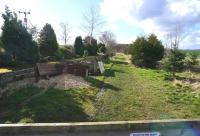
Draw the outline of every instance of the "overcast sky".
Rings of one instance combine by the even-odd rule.
[[[150,33],[155,33],[158,37],[164,41],[166,34],[173,31],[179,25],[181,33],[185,35],[181,43],[180,47],[183,49],[200,49],[200,0],[0,0],[0,13],[4,12],[5,5],[9,6],[11,10],[18,12],[20,10],[30,10],[31,14],[28,15],[28,19],[33,25],[37,25],[40,29],[46,23],[51,23],[56,32],[58,41],[62,44],[60,40],[60,22],[68,22],[71,27],[71,38],[70,43],[73,43],[75,36],[81,35],[83,36],[87,35],[81,30],[81,25],[83,21],[83,14],[91,5],[95,6],[98,12],[102,18],[105,22],[104,26],[100,29],[101,31],[108,30],[112,31],[116,36],[118,43],[131,43],[137,36],[146,35]],[[18,15],[20,19],[24,19],[22,14]],[[2,25],[3,21],[0,17],[0,25]],[[96,38],[98,38],[98,34],[97,32]]]

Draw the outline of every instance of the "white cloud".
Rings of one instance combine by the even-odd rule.
[[[131,14],[131,12],[134,8],[134,11],[137,11],[142,4],[142,0],[126,0],[126,2],[122,1],[110,0],[104,0],[100,5],[100,14],[104,16],[108,19],[109,22],[120,20],[124,20],[128,22],[129,23],[133,23],[134,21],[134,19]]]
[[[152,32],[158,35],[158,37],[163,39],[164,35],[174,29],[177,24],[181,24],[182,29],[185,33],[192,30],[192,33],[197,33],[200,29],[192,29],[195,26],[199,25],[200,19],[200,1],[198,0],[142,0],[127,0],[126,2],[122,1],[110,0],[104,0],[101,4],[101,14],[106,17],[110,22],[113,21],[121,20],[125,21],[135,27],[139,28],[143,30],[145,34],[152,33]],[[193,34],[190,32],[188,36],[186,36],[185,41],[181,43],[181,48],[199,48],[200,42],[197,35]]]

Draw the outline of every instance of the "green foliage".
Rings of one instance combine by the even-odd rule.
[[[88,56],[88,52],[89,51],[85,50],[84,51],[83,57],[87,57]]]
[[[130,52],[132,56],[132,61],[136,66],[145,67],[155,67],[157,62],[158,61],[162,59],[164,54],[164,48],[161,42],[157,39],[156,35],[152,34],[147,38],[143,37],[138,37],[135,41],[131,46],[130,48]]]
[[[198,56],[196,54],[192,53],[188,53],[185,58],[184,61],[185,65],[187,69],[191,69],[193,66],[198,65],[199,61],[198,63]]]
[[[12,60],[12,59],[11,55],[10,55],[6,53],[0,53],[0,66],[5,67],[11,67],[16,65],[16,62]]]
[[[106,49],[105,44],[99,43],[98,46],[98,52],[100,53],[104,53],[105,54],[106,53]]]
[[[74,54],[68,49],[64,47],[63,48],[59,48],[60,52],[61,52],[62,58],[67,59],[72,59],[74,56]]]
[[[200,49],[195,49],[197,50],[181,50],[182,52],[188,54],[186,53],[191,53],[197,55],[199,58],[200,54]]]
[[[148,44],[147,40],[143,37],[138,37],[135,41],[131,46],[131,52],[133,65],[134,63],[136,66],[140,66],[140,67],[144,66],[145,61],[144,58],[144,54],[145,50],[148,45]]]
[[[59,49],[56,37],[56,35],[51,25],[47,23],[43,28],[40,33],[38,42],[39,44],[40,51],[40,55],[43,57],[52,56],[56,56],[58,53],[58,49]]]
[[[88,36],[86,36],[84,40],[85,49],[88,51],[88,55],[91,56],[96,56],[97,55],[98,49],[97,40],[92,37]]]
[[[166,56],[164,60],[163,65],[164,70],[173,74],[173,77],[175,77],[175,73],[178,72],[182,71],[184,68],[184,64],[185,54],[180,51],[176,49],[174,50],[170,50]]]
[[[8,7],[6,7],[5,11],[6,12],[2,14],[3,20],[4,18],[4,23],[2,27],[2,36],[1,38],[4,46],[5,52],[11,56],[13,60],[18,62],[35,63],[38,59],[38,49],[36,44],[33,40],[31,34],[29,34],[25,27],[20,20],[18,20],[16,13],[10,11]]]
[[[59,48],[55,55],[56,56],[54,56],[56,61],[60,61],[64,59],[64,55],[60,48]]]
[[[104,44],[100,43],[101,44],[97,44],[97,40],[92,37],[88,36],[85,37],[83,41],[82,38],[79,36],[77,36],[75,41],[74,48],[75,54],[79,56],[85,56],[83,57],[90,56],[96,56],[98,52],[104,53],[106,52],[106,48]]]
[[[1,52],[1,51],[4,47],[3,43],[1,39],[1,36],[0,38],[0,54]]]
[[[79,37],[76,37],[74,45],[74,51],[76,55],[81,56],[83,55],[84,50],[84,46],[82,41],[82,37],[81,36],[77,36]]]

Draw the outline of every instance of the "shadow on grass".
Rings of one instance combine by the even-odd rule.
[[[84,101],[88,101],[85,99],[91,99],[87,92],[83,89],[75,90],[71,89],[67,90],[60,90],[52,88],[50,89],[49,89],[43,94],[33,99],[25,105],[20,105],[20,103],[25,99],[23,98],[19,98],[19,92],[16,92],[16,94],[12,95],[5,99],[1,101],[0,107],[1,113],[7,113],[5,114],[0,114],[0,123],[4,123],[7,121],[15,122],[19,122],[19,120],[25,118],[29,118],[33,120],[35,122],[67,122],[84,121],[88,121],[89,117],[85,112],[82,105]],[[21,90],[22,92],[26,92],[26,90]],[[28,95],[25,97],[29,97]]]
[[[121,70],[111,69],[107,69],[104,74],[105,77],[115,77],[116,75],[115,74],[116,72],[121,73],[125,73],[125,72]]]
[[[92,77],[89,77],[86,79],[89,83],[90,82],[93,87],[102,88],[110,89],[116,91],[122,90],[121,89],[110,84],[104,82],[104,80],[102,81]]]

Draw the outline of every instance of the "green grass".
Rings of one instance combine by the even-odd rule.
[[[130,64],[126,63],[127,56],[121,54],[117,54],[107,65],[112,65],[112,67],[106,70],[104,81],[106,83],[107,89],[103,95],[98,99],[96,103],[97,113],[94,119],[98,121],[107,120],[133,120],[156,119],[183,118],[200,118],[200,111],[198,110],[200,106],[200,94],[196,93],[189,87],[180,87],[174,86],[172,82],[165,80],[166,73],[162,71],[149,69],[145,69],[137,68]],[[114,86],[115,88],[108,87],[110,86]]]
[[[191,53],[195,54],[200,57],[200,49],[196,49],[198,50],[181,50],[185,53]]]
[[[92,84],[92,87],[79,89],[77,88],[65,90],[59,90],[54,88],[50,88],[39,96],[33,97],[37,94],[44,91],[43,89],[31,86],[17,90],[11,95],[0,99],[0,123],[19,122],[59,122],[94,121],[105,121],[128,120],[170,119],[185,118],[200,118],[200,91],[194,90],[189,86],[179,85],[175,85],[172,81],[166,80],[166,73],[160,70],[144,69],[138,68],[128,63],[129,56],[122,54],[118,54],[105,63],[106,72],[102,75],[86,79]],[[190,73],[185,72],[177,74],[180,78],[190,76]],[[98,93],[99,87],[105,87],[106,89],[102,93]],[[195,74],[195,76],[199,76],[199,74]]]
[[[4,97],[4,98],[0,100],[0,123],[11,122],[63,122],[84,121],[88,121],[93,119],[91,118],[95,112],[95,109],[93,103],[97,90],[94,88],[71,89],[67,90],[61,90],[50,88],[44,93],[36,97],[30,98],[36,94],[42,91],[42,89],[34,87],[27,87],[16,91],[15,93],[8,97]],[[28,102],[26,99],[30,99]],[[26,103],[23,102],[27,101]]]

